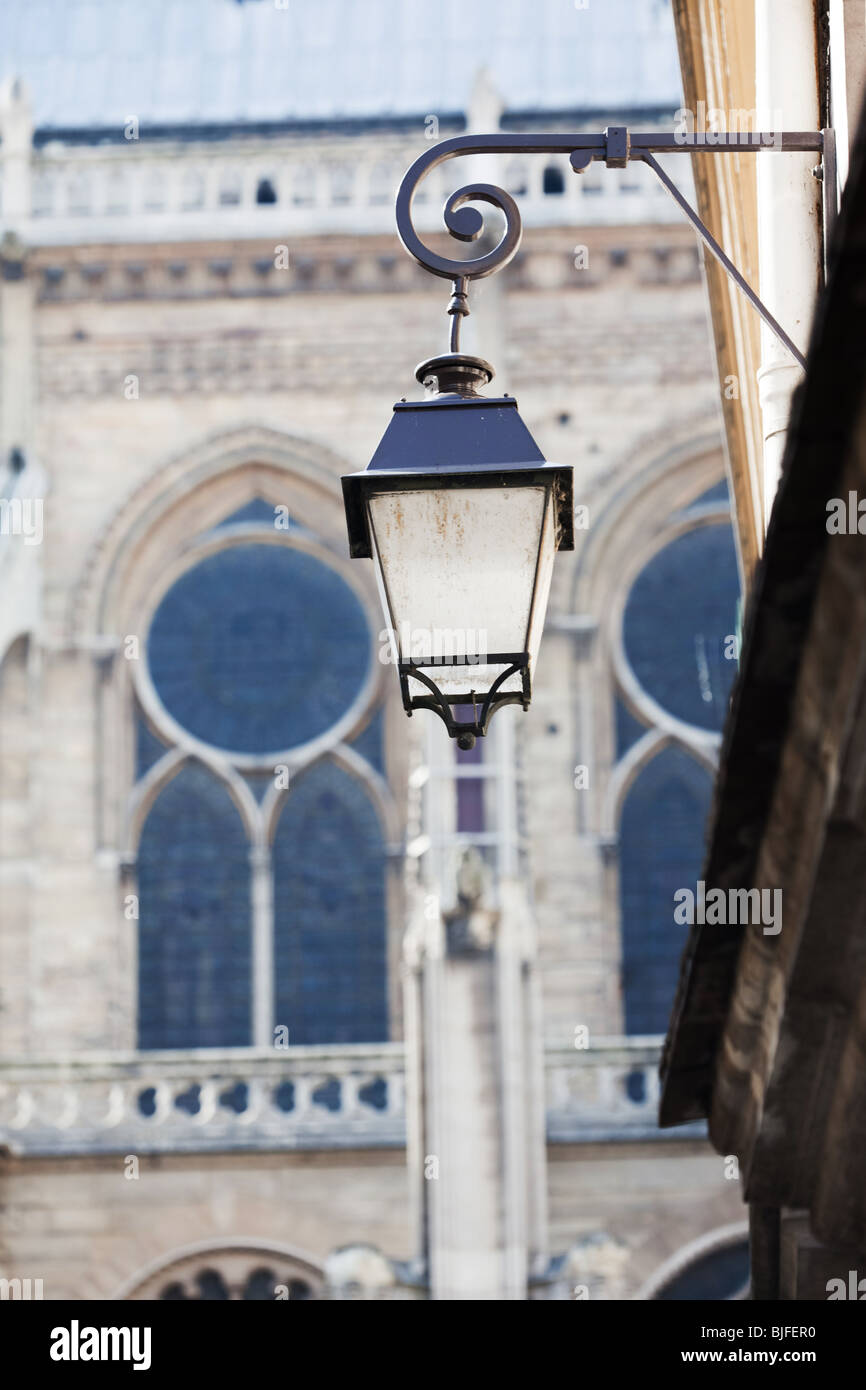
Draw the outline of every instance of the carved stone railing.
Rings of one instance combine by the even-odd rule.
[[[590,1048],[548,1047],[545,1054],[547,1133],[549,1142],[616,1141],[626,1139],[683,1139],[706,1133],[703,1123],[679,1127],[674,1131],[660,1131],[657,1123],[659,1090],[658,1069],[661,1045],[657,1038],[627,1038],[594,1039]]]
[[[118,1054],[0,1063],[0,1147],[14,1153],[50,1154],[91,1152],[137,1154],[261,1148],[308,1149],[400,1147],[405,1143],[404,1046],[391,1044],[291,1048],[284,1051],[213,1051]],[[702,1126],[682,1127],[668,1134],[657,1129],[659,1041],[644,1039],[594,1041],[592,1049],[548,1048],[545,1058],[548,1139],[553,1143],[685,1137],[704,1132]]]
[[[404,170],[428,145],[421,125],[409,138],[382,134],[368,142],[348,138],[317,141],[282,136],[259,142],[240,137],[210,144],[123,141],[105,146],[46,145],[33,153],[31,185],[31,215],[22,231],[28,245],[88,244],[263,237],[280,242],[310,233],[392,233],[394,196]],[[574,178],[566,156],[539,161],[504,160],[501,176],[519,202],[525,226],[655,224],[679,221],[679,212],[643,167]],[[442,202],[453,189],[452,170],[434,170],[417,191],[415,214],[419,230],[440,231]]]
[[[209,1051],[124,1054],[0,1065],[0,1144],[15,1153],[102,1152],[143,1153],[271,1146],[285,1149],[394,1146],[404,1143],[405,1122],[403,1045],[399,1044],[279,1048],[266,1053]]]

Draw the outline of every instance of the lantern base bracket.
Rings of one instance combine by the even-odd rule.
[[[461,750],[470,750],[478,737],[485,737],[493,712],[508,704],[520,704],[526,711],[531,700],[531,687],[528,652],[485,655],[483,665],[501,665],[505,666],[484,696],[472,691],[467,695],[444,695],[425,668],[481,664],[481,657],[458,657],[426,661],[399,661],[398,668],[404,707],[409,718],[416,709],[430,709],[440,717],[445,724],[450,737],[455,738]],[[515,674],[521,677],[521,692],[498,693],[505,681]],[[475,717],[471,720],[457,720],[450,706],[471,705]],[[410,677],[430,689],[431,695],[413,696],[409,687]]]

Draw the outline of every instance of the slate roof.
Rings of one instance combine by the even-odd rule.
[[[353,119],[463,113],[478,69],[486,66],[511,111],[552,111],[675,108],[680,104],[680,84],[670,0],[415,0],[4,0],[0,8],[0,79],[21,76],[31,94],[37,128],[114,127],[135,114],[142,124],[191,125]]]

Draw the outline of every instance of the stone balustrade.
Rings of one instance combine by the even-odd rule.
[[[271,238],[280,243],[293,236],[347,233],[358,235],[394,231],[394,195],[404,172],[429,146],[422,130],[408,138],[381,132],[342,138],[233,136],[211,143],[120,139],[108,143],[66,144],[57,139],[37,146],[32,159],[29,197],[31,215],[18,230],[28,245],[130,242]],[[679,222],[681,214],[653,174],[640,163],[620,171],[593,165],[583,176],[574,175],[565,156],[498,159],[496,177],[517,198],[526,226],[639,225]],[[442,231],[441,211],[445,198],[467,180],[467,162],[457,159],[432,170],[415,195],[415,220],[420,232]],[[691,171],[681,158],[674,172],[688,193],[691,188]]]
[[[146,1153],[259,1148],[304,1149],[400,1147],[405,1141],[404,1047],[400,1043],[227,1052],[215,1051],[120,1054],[0,1063],[0,1145],[13,1153]],[[656,1137],[658,1042],[650,1039],[615,1039],[596,1042],[591,1049],[549,1048],[545,1058],[548,1138],[552,1142],[583,1142]]]
[[[115,1152],[146,1153],[211,1149],[376,1147],[403,1144],[405,1127],[403,1046],[384,1044],[240,1051],[156,1052],[0,1064],[0,1143],[14,1152]]]
[[[632,1038],[595,1039],[590,1048],[548,1047],[545,1053],[547,1133],[549,1142],[572,1142],[689,1137],[706,1132],[703,1124],[680,1127],[675,1135],[659,1130],[657,1122],[659,1091],[658,1071],[660,1048],[657,1038]]]

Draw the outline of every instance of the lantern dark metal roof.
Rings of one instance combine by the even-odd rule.
[[[557,507],[558,549],[573,549],[573,468],[548,463],[519,414],[515,398],[508,396],[493,398],[455,390],[440,393],[418,401],[402,401],[395,404],[393,417],[367,469],[342,478],[352,558],[372,556],[365,502],[370,490],[406,488],[407,484],[464,487],[526,486],[553,481]],[[422,365],[416,375],[425,380],[435,377],[441,385],[455,385],[455,372],[462,372],[465,386],[485,373],[492,379],[492,369],[478,359],[449,354]]]

